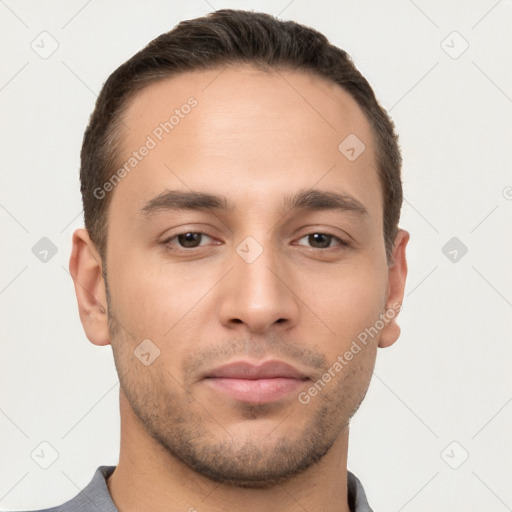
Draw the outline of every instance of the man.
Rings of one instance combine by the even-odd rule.
[[[345,52],[330,45],[324,36],[306,27],[258,13],[224,10],[182,24],[156,39],[110,75],[101,92],[83,141],[81,179],[86,229],[75,231],[70,262],[82,324],[89,340],[96,345],[111,344],[120,382],[121,444],[118,466],[100,466],[88,487],[74,499],[51,511],[281,511],[371,511],[360,481],[347,470],[349,422],[367,392],[378,347],[390,346],[400,336],[396,318],[402,301],[407,270],[405,252],[409,234],[398,227],[402,196],[400,173],[401,160],[393,124]]]

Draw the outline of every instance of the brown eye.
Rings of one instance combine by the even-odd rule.
[[[222,245],[222,242],[203,232],[183,232],[168,238],[162,242],[164,248],[177,254],[185,255],[187,253],[191,253],[188,255],[197,254],[193,249],[204,250],[209,246]]]
[[[186,248],[194,247],[198,247],[201,243],[201,239],[202,233],[185,233],[177,236],[178,243],[183,247],[188,247]]]
[[[337,237],[333,235],[326,233],[316,232],[318,233],[312,233],[301,238],[298,242],[299,245],[305,245],[312,248],[319,249],[327,249],[336,246],[342,246],[347,245],[344,241]]]
[[[187,233],[181,234],[176,237],[178,244],[185,248],[193,248],[197,247],[201,244],[202,234],[193,232],[189,232]]]
[[[329,247],[333,238],[332,236],[327,234],[321,233],[315,233],[308,236],[308,241],[312,247],[317,248],[325,248]]]

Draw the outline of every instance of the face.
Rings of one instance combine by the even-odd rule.
[[[323,457],[340,438],[367,391],[379,342],[388,327],[390,300],[401,299],[404,283],[394,286],[386,259],[383,231],[383,197],[376,169],[375,144],[368,121],[352,98],[338,86],[300,72],[284,71],[266,73],[245,66],[184,74],[150,86],[136,95],[126,110],[122,135],[125,168],[114,188],[109,210],[106,267],[109,298],[109,331],[123,396],[131,414],[169,455],[213,480],[249,487],[268,487],[304,470]],[[348,149],[340,143],[351,135]]]

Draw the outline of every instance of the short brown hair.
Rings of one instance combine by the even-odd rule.
[[[173,30],[159,36],[114,71],[106,81],[99,95],[83,139],[80,174],[85,223],[91,237],[102,257],[106,254],[108,211],[111,193],[99,199],[95,193],[114,173],[120,157],[119,134],[123,111],[134,94],[153,83],[187,71],[204,70],[235,63],[249,64],[262,69],[292,69],[315,74],[337,84],[352,96],[369,120],[376,140],[377,151],[376,158],[384,198],[383,229],[387,256],[389,261],[397,232],[402,202],[401,157],[393,122],[377,101],[371,86],[357,69],[346,52],[330,44],[324,35],[315,30],[291,21],[282,21],[268,14],[237,10],[223,9],[200,18],[180,22]]]

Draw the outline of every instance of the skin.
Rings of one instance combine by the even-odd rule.
[[[375,144],[369,123],[355,101],[343,89],[320,78],[294,71],[264,72],[248,66],[233,66],[220,69],[189,73],[156,83],[137,93],[125,112],[122,139],[127,158],[159,124],[193,95],[199,104],[115,187],[109,211],[105,283],[102,261],[86,230],[74,232],[70,270],[74,279],[81,320],[89,340],[96,345],[111,344],[120,381],[121,447],[119,463],[107,485],[120,512],[148,509],[155,511],[201,510],[288,511],[348,511],[346,473],[349,421],[366,394],[378,349],[393,344],[400,334],[394,317],[308,404],[299,403],[297,392],[308,390],[366,328],[371,327],[394,304],[402,302],[407,271],[405,252],[409,234],[401,229],[394,244],[392,263],[387,261],[383,233],[383,199],[375,162]],[[203,380],[204,373],[226,362],[244,360],[256,364],[272,359],[288,362],[309,377],[299,389],[274,402],[254,406],[220,394]],[[205,192],[226,197],[231,209],[161,209],[144,214],[144,205],[167,190]],[[307,189],[349,195],[366,208],[366,213],[319,208],[290,209],[285,199]],[[367,146],[355,161],[349,161],[337,147],[352,132]],[[149,338],[161,354],[147,367],[134,354],[135,348]],[[250,235],[263,250],[256,260],[248,264],[236,249]],[[205,233],[198,247],[181,248],[179,233]],[[334,237],[312,238],[314,233],[328,233]],[[259,247],[252,242],[249,253]]]

